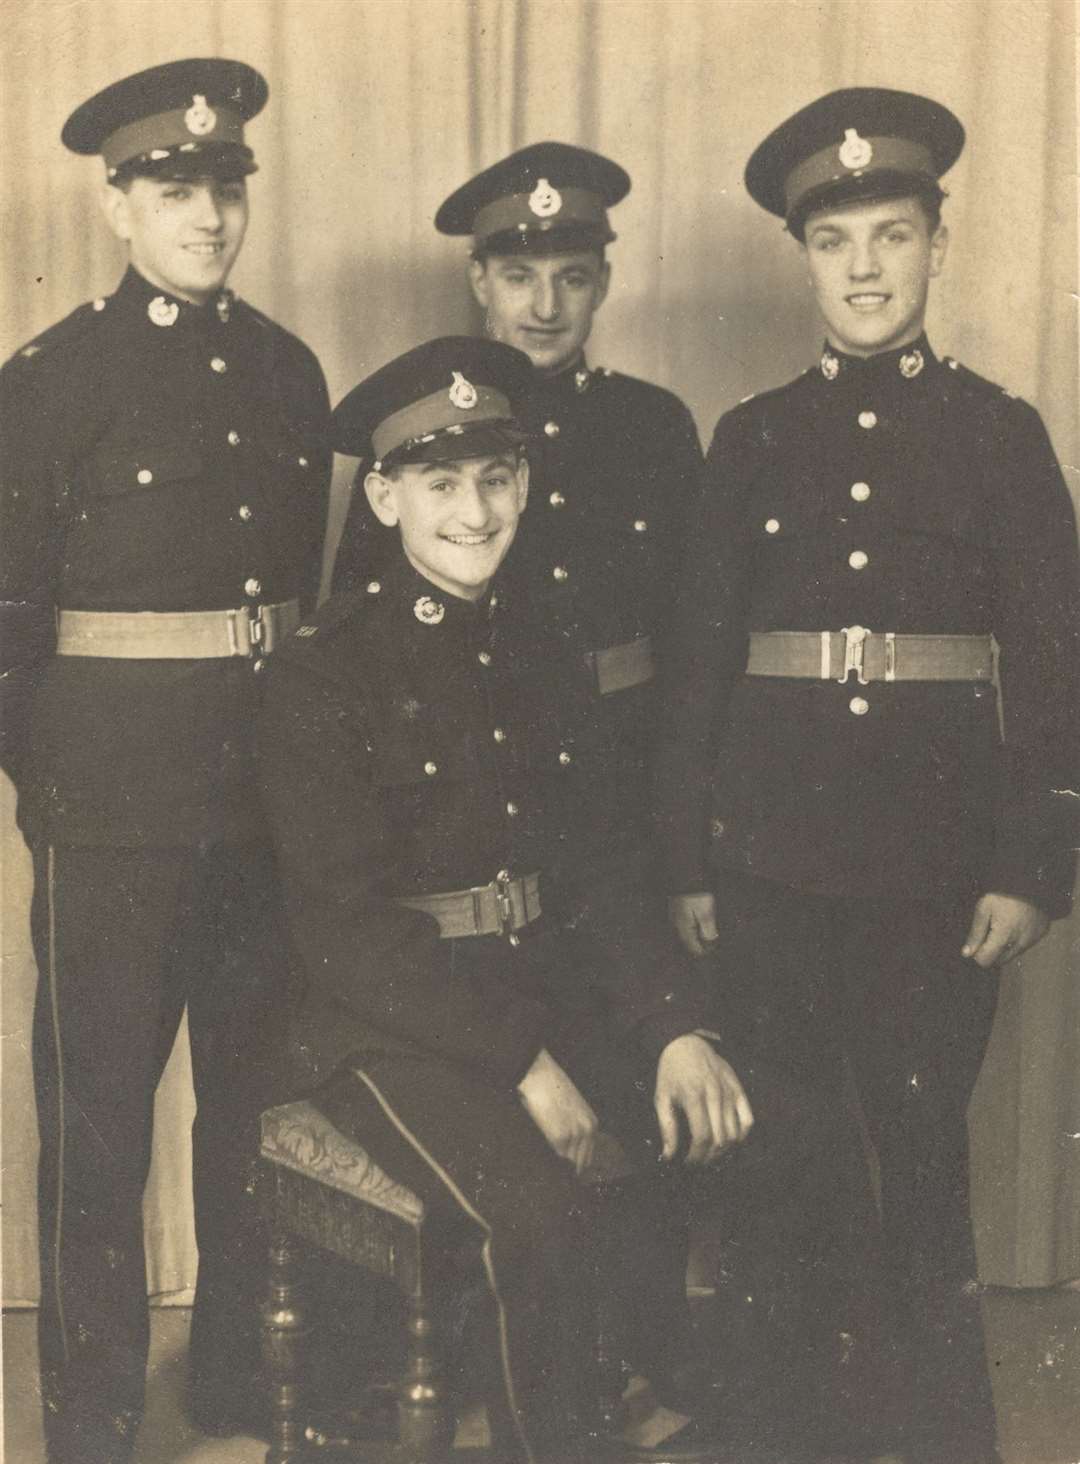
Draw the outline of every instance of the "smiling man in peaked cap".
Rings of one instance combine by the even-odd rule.
[[[849,1062],[878,1162],[902,1402],[893,1445],[908,1464],[996,1464],[999,1458],[982,1335],[968,1197],[966,1111],[991,1031],[1000,968],[1033,946],[1072,900],[1080,711],[1080,607],[1074,510],[1038,412],[930,345],[923,327],[928,294],[947,257],[941,178],[962,150],[964,129],[947,107],[913,93],[862,87],[833,92],[802,109],[762,141],[745,168],[747,189],[799,242],[826,333],[819,360],[794,382],[746,401],[720,419],[708,456],[705,495],[692,535],[665,687],[658,807],[674,926],[689,950],[715,961],[716,1023],[748,1032],[800,1072],[834,1084],[836,1108],[843,1106],[842,1061]],[[992,642],[997,642],[1004,737],[999,729]]]
[[[33,942],[40,976],[34,1030],[34,1074],[39,1126],[40,1365],[48,1464],[127,1464],[142,1413],[148,1328],[141,1206],[149,1159],[155,1089],[186,1006],[198,1109],[193,1134],[198,1280],[192,1326],[190,1404],[205,1430],[230,1433],[254,1425],[257,1357],[254,1304],[261,1262],[247,1181],[274,1066],[271,1017],[284,996],[286,969],[274,864],[252,776],[251,727],[267,658],[316,595],[329,484],[328,405],[321,368],[307,347],[225,288],[249,220],[245,178],[256,168],[244,128],[268,99],[264,77],[240,61],[201,57],[157,66],[110,86],[76,109],[62,131],[67,147],[105,162],[104,214],[130,261],[116,291],[84,305],[14,355],[0,374],[5,423],[0,580],[4,620],[3,755],[18,792],[18,817],[34,858]]]

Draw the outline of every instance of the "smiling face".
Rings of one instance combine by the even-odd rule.
[[[202,304],[224,285],[242,244],[248,221],[247,189],[243,180],[220,180],[210,177],[181,180],[135,177],[125,189],[107,187],[105,202],[106,216],[115,235],[128,243],[131,263],[149,283],[193,304]]]
[[[553,375],[578,361],[590,333],[594,313],[606,297],[611,269],[596,250],[584,250],[566,254],[549,256],[515,255],[491,255],[470,265],[470,279],[475,296],[485,311],[487,331],[491,338],[525,352],[540,375]]]
[[[371,472],[365,480],[365,491],[375,514],[385,526],[399,525],[405,555],[420,574],[451,595],[472,601],[481,598],[512,542],[528,491],[528,462],[509,454],[445,462],[409,464],[386,474]]]
[[[829,344],[851,355],[865,357],[910,343],[922,333],[930,279],[941,272],[947,247],[947,231],[942,224],[932,229],[920,200],[910,197],[824,209],[810,215],[805,226],[805,250],[811,285],[824,320]]]

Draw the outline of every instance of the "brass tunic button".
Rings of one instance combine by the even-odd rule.
[[[853,500],[860,503],[868,500],[871,495],[871,490],[868,484],[864,482],[857,482],[850,488],[850,495]]]
[[[438,770],[437,765],[434,761],[427,761],[424,765],[424,771],[427,776],[435,776]]]
[[[868,430],[873,428],[877,425],[878,419],[876,414],[872,411],[864,411],[859,413],[858,418],[858,422],[861,427]]]
[[[238,432],[234,430],[230,430],[227,434],[227,440],[230,445],[236,447],[240,442],[240,436]]]
[[[377,580],[371,580],[366,587],[366,592],[370,595],[377,595],[381,590],[381,583]]]
[[[223,358],[216,356],[210,360],[210,366],[212,371],[218,374],[224,374],[227,370],[227,364]]]
[[[244,504],[239,507],[238,512],[238,516],[242,521],[247,522],[251,520],[253,516],[253,512],[249,505]]]
[[[260,580],[254,577],[250,577],[245,581],[244,588],[246,594],[251,597],[258,596],[262,588]]]
[[[769,518],[764,525],[766,533],[773,535],[779,531],[780,527],[780,523],[778,519],[774,518]]]
[[[638,519],[634,521],[633,526],[634,530],[639,533],[644,533],[647,529],[647,521],[643,519]]]
[[[713,838],[719,838],[724,836],[726,827],[722,819],[714,817],[710,821],[710,833]]]
[[[549,496],[549,504],[554,508],[559,508],[565,505],[565,498],[560,492],[554,491]]]
[[[567,580],[568,576],[568,572],[566,568],[562,566],[555,566],[552,571],[552,575],[556,581],[563,582]]]
[[[299,466],[306,469],[309,465],[309,460],[304,456],[299,456],[297,460]]]
[[[519,812],[519,807],[514,801],[508,801],[506,805],[506,812],[509,817],[516,817]]]
[[[849,556],[848,562],[851,568],[857,571],[866,567],[869,561],[869,557],[867,553],[861,550],[857,550],[852,552]]]
[[[153,474],[151,470],[147,469],[142,469],[136,474],[138,483],[144,486],[150,484],[153,480]]]
[[[486,667],[490,665],[492,658],[489,652],[485,651],[478,652],[478,660],[480,664]]]
[[[102,296],[94,299],[93,304],[93,308],[95,312],[102,312],[106,307],[106,301]]]
[[[849,708],[852,713],[857,716],[865,715],[869,710],[869,704],[867,700],[860,696],[855,696],[849,703]]]
[[[506,739],[506,731],[500,727],[493,728],[493,737],[496,743],[503,743]]]
[[[511,878],[510,871],[505,868],[499,870],[495,877],[496,882],[501,883],[505,883],[509,882]]]
[[[252,666],[253,673],[261,673],[265,668],[266,664],[266,660],[260,657],[253,661]]]
[[[567,766],[571,764],[572,760],[572,755],[564,749],[558,753],[558,761],[563,766]]]
[[[553,420],[546,422],[543,430],[547,437],[552,438],[559,436],[561,430],[559,425],[556,421]]]

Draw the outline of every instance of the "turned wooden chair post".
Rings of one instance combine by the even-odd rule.
[[[304,1343],[310,1330],[304,1311],[304,1299],[297,1246],[283,1227],[273,1226],[269,1243],[267,1292],[262,1307],[262,1341],[263,1359],[270,1388],[271,1420],[271,1446],[265,1464],[289,1464],[300,1456],[305,1446],[302,1421],[302,1372]]]

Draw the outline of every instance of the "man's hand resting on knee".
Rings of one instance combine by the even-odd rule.
[[[747,1136],[755,1119],[741,1083],[730,1065],[720,1057],[706,1039],[696,1034],[686,1034],[670,1042],[664,1049],[659,1060],[654,1101],[663,1145],[662,1158],[667,1161],[675,1155],[679,1142],[679,1112],[684,1115],[689,1132],[690,1145],[685,1158],[689,1164],[709,1163],[731,1145],[740,1142]]]
[[[529,1114],[555,1152],[572,1163],[579,1174],[587,1167],[592,1158],[598,1126],[597,1116],[563,1068],[543,1048],[518,1086],[518,1090]]]

